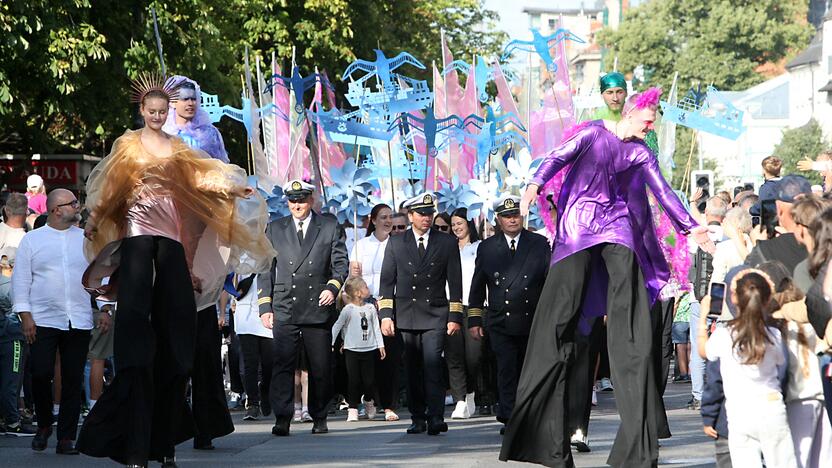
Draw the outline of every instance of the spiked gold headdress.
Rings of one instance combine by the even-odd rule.
[[[171,102],[177,101],[179,93],[179,87],[173,78],[167,78],[156,73],[143,72],[137,78],[132,81],[131,101],[141,103],[145,96],[152,91],[157,91],[165,94]]]

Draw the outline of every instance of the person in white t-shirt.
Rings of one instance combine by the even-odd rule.
[[[360,276],[368,286],[371,298],[375,299],[379,298],[379,287],[381,270],[387,243],[393,227],[393,211],[388,205],[382,203],[374,206],[370,214],[366,237],[359,239],[350,251],[350,276]],[[378,399],[376,403],[384,409],[386,421],[397,421],[399,418],[395,411],[398,406],[400,365],[402,353],[401,338],[397,335],[392,337],[383,336],[387,356],[385,360],[377,359],[376,366]]]
[[[8,247],[17,248],[26,232],[26,218],[28,211],[28,201],[25,195],[18,193],[12,193],[9,196],[3,209],[4,220],[0,225],[0,250]]]
[[[272,360],[273,332],[263,325],[259,315],[257,276],[250,279],[241,277],[237,289],[247,288],[244,294],[233,302],[234,324],[234,330],[239,340],[243,358],[244,372],[244,387],[247,398],[246,403],[246,413],[243,419],[249,421],[257,420],[261,416],[269,416],[271,412],[271,406],[269,400],[269,390],[273,365]],[[250,281],[250,285],[244,284]]]
[[[738,274],[731,283],[731,299],[737,307],[736,319],[727,322],[727,326],[718,328],[707,338],[707,315],[702,314],[697,339],[701,356],[711,361],[720,361],[729,431],[729,446],[732,465],[739,467],[761,467],[761,453],[768,468],[789,468],[797,466],[779,376],[787,364],[780,331],[767,325],[772,309],[771,305],[775,288],[768,274],[756,269],[748,269]]]

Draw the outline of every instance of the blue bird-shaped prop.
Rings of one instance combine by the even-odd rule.
[[[451,137],[459,137],[463,129],[463,121],[459,116],[451,115],[442,119],[436,119],[432,106],[425,109],[425,117],[421,118],[409,113],[400,114],[388,127],[388,131],[399,130],[401,134],[406,135],[414,131],[421,133],[424,137],[426,146],[426,156],[435,157],[439,150],[444,148],[449,142]],[[437,144],[437,136],[442,136],[446,137]]]
[[[375,61],[359,59],[350,64],[345,71],[343,77],[345,81],[351,78],[354,73],[359,70],[368,73],[360,79],[364,81],[373,76],[377,76],[385,91],[392,91],[397,88],[393,80],[394,76],[392,71],[406,64],[409,64],[423,70],[427,67],[410,54],[406,52],[402,52],[391,59],[386,57],[383,51],[375,48],[376,57]]]
[[[314,73],[305,77],[300,76],[299,67],[295,66],[290,77],[286,77],[278,74],[274,74],[266,80],[266,85],[265,92],[272,92],[274,86],[280,85],[286,88],[295,94],[295,104],[294,111],[302,117],[304,114],[304,101],[303,96],[306,91],[313,88],[316,83],[320,83],[329,89],[334,91],[334,87],[324,74]]]
[[[547,36],[543,36],[537,28],[531,28],[533,39],[528,41],[518,40],[511,40],[505,47],[500,61],[505,61],[518,50],[533,53],[537,53],[544,62],[548,70],[553,73],[557,71],[557,65],[551,54],[551,49],[564,40],[569,40],[579,43],[585,43],[585,41],[568,30],[563,28],[559,28],[553,33]]]

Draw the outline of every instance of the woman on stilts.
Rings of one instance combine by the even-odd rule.
[[[159,460],[163,466],[175,466],[174,446],[192,437],[193,423],[185,398],[185,390],[194,360],[196,313],[195,293],[202,291],[202,282],[231,271],[246,274],[265,270],[275,254],[264,234],[267,217],[264,201],[246,185],[245,171],[236,166],[225,164],[189,147],[183,140],[162,132],[170,102],[176,99],[176,90],[171,81],[145,74],[133,84],[133,98],[139,105],[145,128],[127,132],[114,142],[112,151],[93,171],[87,182],[87,203],[92,212],[86,227],[88,258],[94,258],[83,278],[85,286],[103,299],[117,300],[114,334],[115,378],[83,423],[77,446],[80,452],[97,457],[108,457],[127,466],[146,467],[149,460]],[[246,264],[235,263],[245,254],[252,260]]]

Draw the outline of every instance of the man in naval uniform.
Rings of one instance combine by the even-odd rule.
[[[519,209],[519,197],[504,194],[495,204],[494,208],[501,233],[482,241],[478,249],[469,298],[468,324],[469,332],[474,339],[480,339],[486,332],[497,362],[498,407],[497,419],[504,424],[508,422],[512,411],[533,317],[548,270],[551,253],[547,238],[524,229],[524,221]],[[484,309],[486,291],[489,305]]]
[[[335,299],[348,273],[347,252],[335,219],[312,212],[314,186],[299,180],[292,180],[283,187],[291,214],[270,223],[265,232],[278,253],[270,270],[259,277],[259,312],[264,325],[273,330],[274,348],[272,379],[269,393],[276,421],[272,434],[287,437],[294,410],[294,377],[299,349],[302,343],[308,358],[309,370],[309,412],[313,419],[312,434],[328,433],[327,422],[328,404],[332,396],[331,326],[335,313]]]
[[[431,228],[435,209],[435,196],[429,192],[404,201],[403,208],[407,209],[411,227],[404,234],[390,237],[385,251],[380,280],[380,296],[379,304],[382,334],[392,336],[398,331],[403,337],[405,365],[408,373],[408,404],[413,423],[406,432],[410,434],[426,433],[436,435],[448,430],[443,416],[445,391],[443,354],[446,336],[459,333],[463,319],[461,265],[458,243],[453,236]]]

